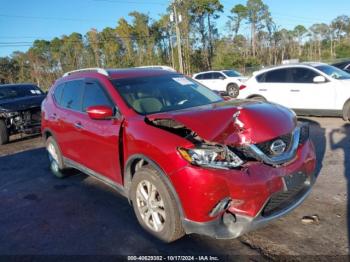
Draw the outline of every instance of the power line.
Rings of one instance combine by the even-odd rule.
[[[101,20],[79,19],[75,18],[59,17],[53,17],[35,16],[18,15],[8,14],[0,14],[0,17],[13,18],[27,19],[44,20],[64,21],[81,22],[117,22],[114,20]]]
[[[94,0],[92,1],[99,2],[115,3],[122,4],[131,4],[148,5],[160,5],[165,6],[169,5],[168,3],[154,2],[150,1],[152,2],[147,1],[143,2],[131,1],[126,1],[120,0],[122,1],[114,0]]]

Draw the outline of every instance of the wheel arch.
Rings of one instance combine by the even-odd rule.
[[[266,102],[267,100],[264,96],[257,94],[251,94],[253,95],[249,95],[249,96],[245,98],[247,99],[251,99],[257,97],[264,99]]]
[[[164,181],[170,189],[175,199],[176,204],[177,204],[181,219],[185,218],[183,208],[177,193],[171,182],[169,178],[161,167],[154,161],[148,157],[142,154],[136,154],[131,156],[130,156],[126,162],[123,180],[124,180],[124,189],[128,197],[129,203],[130,201],[129,192],[131,187],[131,183],[132,179],[138,168],[142,167],[144,165],[149,165],[159,172],[161,175]]]

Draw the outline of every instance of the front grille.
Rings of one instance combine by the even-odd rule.
[[[268,141],[261,143],[255,145],[266,155],[270,157],[273,157],[274,155],[270,148],[272,143],[278,139],[280,139],[286,144],[286,148],[285,151],[286,153],[289,149],[291,145],[293,134],[291,133],[288,134],[280,136]]]
[[[292,205],[304,195],[309,188],[309,186],[306,186],[305,183],[301,183],[301,184],[292,188],[288,189],[288,191],[285,191],[279,192],[273,195],[265,206],[262,212],[262,216],[269,216],[279,212],[280,211]]]

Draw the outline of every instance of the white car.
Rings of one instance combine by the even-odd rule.
[[[322,63],[300,63],[302,64],[284,65],[262,70],[254,73],[252,77],[246,81],[240,91],[238,98],[252,98],[264,101],[268,101],[277,103],[293,109],[298,114],[305,115],[328,116],[341,116],[346,120],[350,120],[350,74],[335,67]]]
[[[243,84],[242,82],[248,78],[241,76],[241,74],[234,70],[223,70],[219,71],[211,71],[201,72],[193,75],[193,79],[194,79],[202,84],[215,91],[220,92],[226,93],[232,97],[237,97],[239,93],[240,88]]]

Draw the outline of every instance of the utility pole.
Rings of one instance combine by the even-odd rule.
[[[179,18],[177,14],[176,5],[176,0],[174,0],[173,4],[174,22],[175,20],[176,33],[177,45],[178,51],[179,65],[179,69],[180,73],[184,73],[183,64],[182,55],[181,38],[179,26]]]

